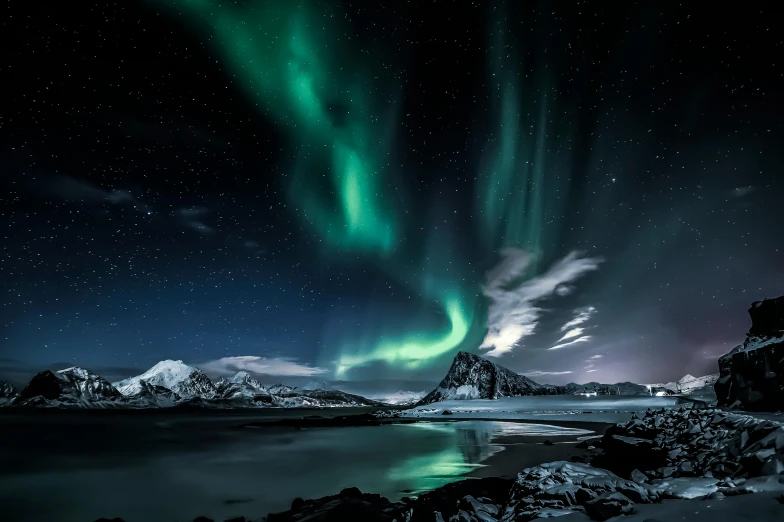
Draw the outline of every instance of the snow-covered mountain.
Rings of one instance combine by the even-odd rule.
[[[185,399],[195,397],[210,399],[214,398],[217,393],[216,387],[208,377],[199,369],[185,364],[180,360],[163,360],[142,374],[114,383],[116,388],[122,390],[135,383],[142,380],[146,381],[150,384],[167,388]]]
[[[695,377],[689,374],[674,382],[653,384],[643,385],[649,388],[657,388],[669,390],[678,394],[690,394],[700,389],[707,388],[712,388],[718,379],[718,373],[700,377]]]
[[[244,371],[240,371],[228,379],[222,377],[215,383],[216,387],[216,398],[233,400],[244,399],[254,400],[254,402],[272,404],[270,393],[266,389],[266,388],[248,373]]]
[[[87,370],[77,367],[73,367],[55,372],[47,370],[36,374],[20,393],[18,397],[14,402],[23,405],[48,406],[110,407],[121,407],[123,403],[123,395],[104,378]]]
[[[625,382],[612,384],[604,384],[596,382],[591,382],[583,384],[571,383],[563,386],[568,394],[586,394],[593,393],[597,395],[651,395],[650,391],[646,385],[637,384],[629,382]]]
[[[275,395],[286,394],[294,392],[295,387],[284,385],[279,383],[269,387],[267,390],[270,394]]]
[[[234,375],[227,380],[231,383],[240,384],[244,384],[258,390],[265,390],[264,386],[247,372],[245,371],[239,371]]]
[[[165,387],[152,384],[147,381],[142,379],[131,383],[118,390],[121,392],[129,404],[139,408],[160,407],[167,407],[175,405],[181,398],[177,393]]]
[[[283,392],[273,395],[273,401],[276,406],[283,407],[325,407],[368,406],[382,406],[382,403],[361,396],[348,393],[338,390],[302,390],[295,388],[288,392]]]
[[[476,355],[461,351],[456,356],[448,372],[436,388],[416,404],[422,405],[445,400],[490,399],[496,399],[500,397],[507,397],[556,394],[564,391],[557,387],[539,384],[502,366]]]
[[[402,390],[388,394],[383,394],[375,395],[369,398],[391,405],[403,406],[416,404],[420,400],[428,394],[424,391],[417,392],[411,391],[403,391]]]
[[[241,371],[229,378],[219,378],[215,384],[199,369],[185,364],[181,361],[166,360],[160,362],[141,375],[122,380],[113,385],[103,378],[84,369],[75,367],[56,372],[46,371],[38,373],[17,396],[10,385],[0,388],[0,404],[27,407],[139,408],[184,407],[215,408],[304,407],[311,408],[363,406],[383,406],[380,402],[351,394],[322,385],[314,385],[309,390],[279,384],[267,389],[248,372]]]
[[[323,381],[310,381],[302,386],[297,388],[305,391],[333,391],[336,389],[327,383]]]

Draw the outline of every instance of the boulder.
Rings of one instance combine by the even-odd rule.
[[[596,520],[603,521],[616,516],[633,513],[633,504],[631,500],[621,493],[613,491],[614,492],[608,492],[589,502],[584,505],[586,513],[591,519]]]
[[[784,296],[772,299],[767,299],[753,303],[749,311],[752,325],[746,336],[744,343],[719,359],[720,376],[714,387],[719,406],[740,408],[753,411],[778,411],[784,409]]]

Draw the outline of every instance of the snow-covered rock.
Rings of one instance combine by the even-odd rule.
[[[289,386],[279,383],[268,387],[267,391],[273,395],[278,395],[291,393],[295,391],[295,387]]]
[[[677,394],[690,395],[700,390],[713,387],[720,375],[716,373],[700,377],[697,377],[687,374],[677,381],[665,383],[650,384],[644,385],[648,390],[656,390],[665,389]]]
[[[298,407],[313,408],[348,407],[363,406],[382,406],[380,402],[357,395],[351,394],[338,390],[312,390],[308,391],[295,388],[291,388],[288,392],[282,391],[277,394],[272,394],[272,398],[273,402],[276,406],[288,408]]]
[[[371,396],[370,398],[386,404],[402,406],[415,404],[423,398],[427,393],[423,391],[418,392],[410,391],[401,391],[403,390],[388,394],[382,394]]]
[[[502,366],[476,355],[465,352],[458,352],[448,372],[436,389],[431,392],[417,403],[422,405],[445,400],[485,399],[496,399],[500,397],[509,397],[533,395],[546,395],[558,393],[563,393],[564,389],[551,386],[541,385]]]
[[[227,380],[231,383],[240,384],[245,384],[255,389],[262,390],[264,389],[264,386],[250,374],[245,371],[239,371]]]
[[[784,426],[776,422],[710,409],[681,409],[665,411],[649,411],[642,417],[609,428],[599,443],[603,450],[602,454],[593,460],[592,465],[607,468],[625,477],[633,467],[639,467],[650,479],[669,479],[683,477],[715,477],[719,479],[742,476],[753,477],[777,472],[784,461]]]
[[[163,360],[142,374],[114,383],[118,389],[125,389],[130,385],[142,380],[146,381],[150,384],[166,388],[174,392],[183,398],[190,398],[197,397],[211,399],[215,397],[217,392],[216,387],[208,377],[199,369],[185,364],[180,360]]]
[[[784,296],[772,299],[754,302],[748,312],[753,322],[744,342],[719,359],[720,376],[715,385],[716,395],[720,406],[739,407],[745,409],[759,411],[775,411],[784,409]]]
[[[77,367],[73,367],[55,372],[47,370],[36,374],[20,393],[14,403],[21,406],[121,407],[123,403],[123,395],[110,383],[102,377],[87,370]]]
[[[270,393],[264,386],[247,372],[240,371],[228,379],[221,377],[216,384],[217,393],[216,397],[222,399],[238,400],[247,399],[254,403],[254,407],[262,404],[271,405],[273,404]]]
[[[175,405],[181,399],[179,395],[171,390],[162,386],[152,384],[145,380],[139,380],[131,383],[119,389],[119,390],[125,397],[129,405],[142,408],[165,407],[170,407]]]

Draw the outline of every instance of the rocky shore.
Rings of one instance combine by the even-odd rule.
[[[676,499],[720,498],[762,492],[784,492],[784,427],[777,423],[759,420],[753,417],[714,410],[681,409],[650,411],[642,417],[611,427],[597,444],[602,451],[590,464],[560,461],[524,469],[512,483],[490,479],[457,483],[421,496],[417,499],[392,503],[375,495],[363,494],[356,490],[345,490],[337,495],[314,500],[296,500],[288,512],[267,516],[267,522],[319,521],[324,522],[353,519],[371,521],[510,522],[557,516],[578,512],[592,520],[604,520],[616,516],[635,512],[636,506]]]

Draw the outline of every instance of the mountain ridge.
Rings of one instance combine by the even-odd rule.
[[[496,399],[500,397],[508,397],[557,394],[561,388],[555,386],[541,385],[522,375],[516,373],[511,370],[477,355],[468,352],[460,351],[455,357],[446,375],[436,388],[415,404],[424,405],[445,400],[490,399]]]
[[[331,388],[327,389],[303,390],[281,384],[266,388],[248,372],[241,371],[228,378],[222,377],[214,382],[198,368],[187,365],[180,360],[163,360],[141,374],[112,383],[99,375],[79,367],[72,367],[54,372],[47,370],[38,372],[19,393],[9,384],[2,383],[0,405],[12,407],[59,408],[126,408],[133,409],[183,407],[208,408],[250,408],[265,407],[294,408],[298,407],[315,408],[365,406],[384,406],[381,402]]]

